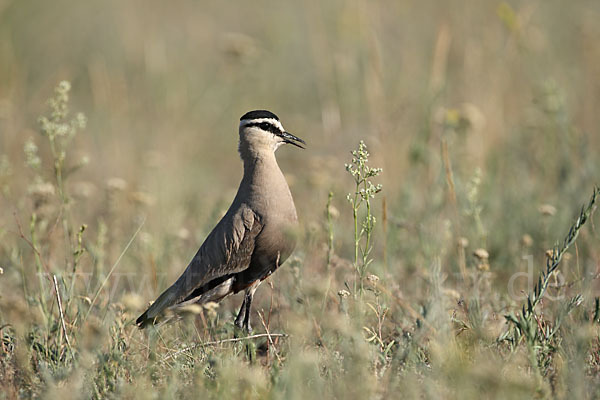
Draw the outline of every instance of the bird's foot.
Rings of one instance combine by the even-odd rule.
[[[234,323],[234,324],[237,329],[238,330],[242,331],[248,334],[251,334],[253,330],[250,323],[249,318],[248,320],[241,318],[237,317]]]
[[[241,316],[239,314],[238,316],[235,320],[234,325],[241,330],[242,329],[244,329],[244,323],[243,318],[239,317]]]

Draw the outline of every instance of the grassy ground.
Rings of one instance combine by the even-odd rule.
[[[600,178],[599,150],[600,3],[584,0],[568,5],[561,1],[403,2],[259,2],[63,1],[3,0],[0,11],[0,398],[30,397],[63,398],[316,398],[595,398],[600,396],[599,238],[589,197]],[[237,153],[237,117],[255,107],[276,111],[287,129],[308,142],[308,149],[282,148],[277,155],[295,198],[302,227],[297,248],[291,259],[258,290],[253,318],[256,338],[234,332],[232,320],[242,299],[232,298],[153,331],[140,331],[130,322],[177,277],[233,198],[242,172]],[[361,139],[371,154],[367,165],[384,169],[367,180],[383,188],[362,199],[347,168]]]

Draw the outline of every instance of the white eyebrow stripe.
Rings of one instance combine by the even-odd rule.
[[[250,124],[261,123],[266,122],[276,126],[283,132],[285,131],[280,121],[277,120],[272,118],[261,118],[257,119],[249,119],[241,120],[240,123],[240,127]]]

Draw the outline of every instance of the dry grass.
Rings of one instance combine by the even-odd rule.
[[[308,398],[520,398],[524,397],[593,398],[600,396],[600,302],[597,297],[600,256],[593,214],[551,275],[544,276],[545,298],[534,288],[556,241],[565,237],[594,185],[600,182],[598,95],[600,12],[595,0],[583,0],[567,7],[561,2],[401,2],[257,2],[58,2],[50,4],[25,1],[0,2],[0,397],[97,398],[113,397]],[[277,154],[295,197],[303,230],[295,254],[256,294],[255,337],[235,341],[232,320],[239,298],[192,311],[187,319],[146,333],[130,323],[180,272],[232,199],[242,172],[236,149],[236,118],[254,107],[276,111],[287,128],[310,144],[306,151],[284,148]],[[376,222],[369,235],[366,257],[356,253],[353,210],[345,199],[356,183],[343,167],[362,138],[372,154],[368,164],[384,170],[373,182],[382,186],[369,205]],[[68,79],[73,89],[53,92],[55,84]],[[513,313],[516,324],[503,318]]]

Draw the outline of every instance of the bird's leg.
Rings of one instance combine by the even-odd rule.
[[[246,300],[247,296],[245,292],[244,297],[244,298],[242,303],[238,314],[234,322],[235,326],[241,329],[243,328],[243,324],[246,313]]]
[[[250,324],[251,310],[251,305],[253,298],[254,293],[256,289],[251,289],[246,292],[245,299],[246,306],[245,309],[245,315],[243,325],[244,328],[247,333],[251,333],[252,329]]]
[[[260,280],[257,280],[250,286],[245,290],[244,299],[237,316],[235,322],[235,324],[238,328],[243,329],[248,333],[251,333],[252,329],[250,324],[251,312],[251,306],[254,294],[260,284]]]

